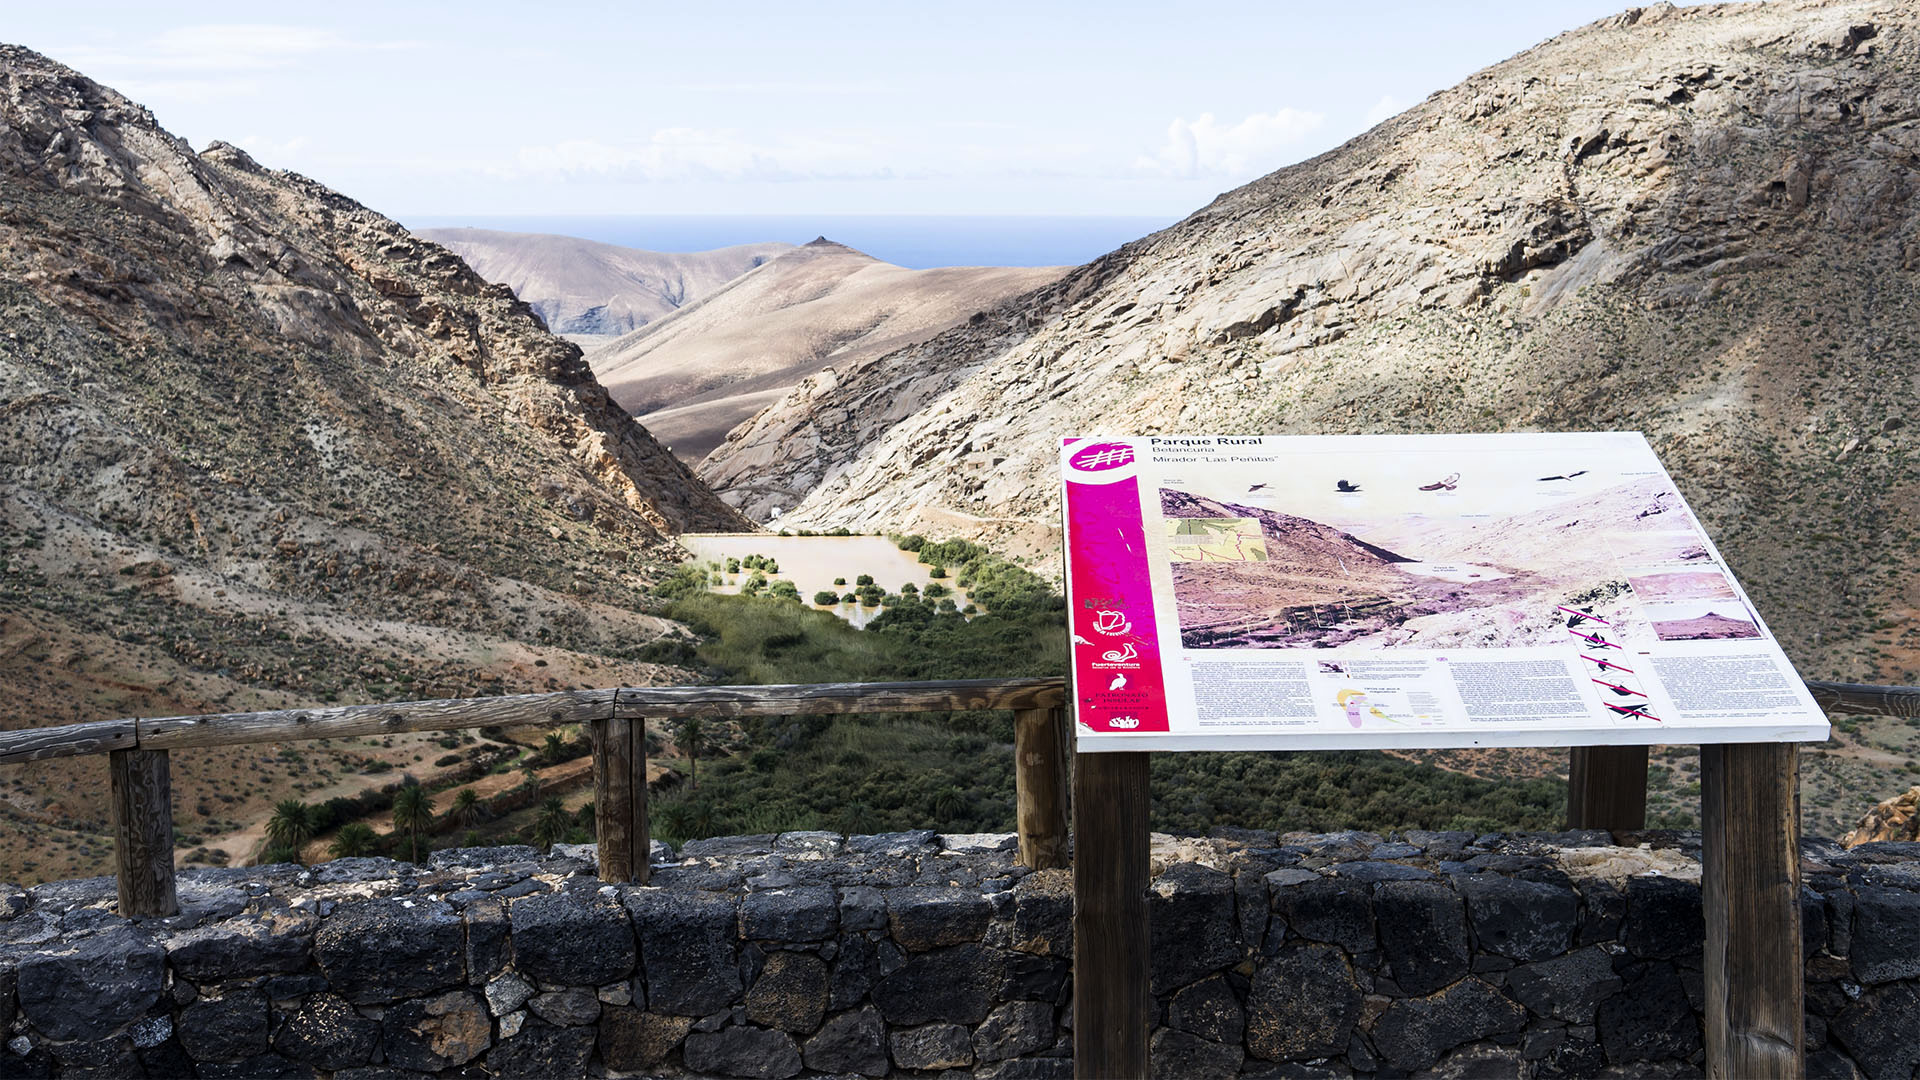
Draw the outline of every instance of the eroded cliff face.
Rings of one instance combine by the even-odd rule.
[[[127,98],[27,49],[0,45],[0,727],[319,700],[427,697],[664,677],[631,651],[662,631],[637,591],[679,530],[740,528],[743,522],[608,398],[575,347],[551,335],[505,288],[484,283],[453,255],[310,179],[264,168],[224,143],[197,154]],[[0,845],[0,869],[37,856],[42,874],[98,865],[85,839],[106,829],[89,766],[45,765],[25,771],[0,804],[25,830]],[[237,832],[244,809],[267,797],[248,788],[238,807],[188,798],[189,831]],[[237,751],[185,764],[184,787],[232,789]]]
[[[783,525],[994,533],[1057,519],[1056,446],[1065,434],[1292,433],[1636,428],[1647,432],[1797,658],[1827,677],[1892,678],[1920,665],[1903,637],[1874,655],[1864,637],[1877,616],[1906,628],[1914,601],[1907,517],[1915,501],[1912,364],[1920,334],[1914,301],[1920,225],[1913,198],[1920,160],[1920,45],[1912,8],[1863,1],[1641,8],[1559,36],[1445,91],[1334,151],[1231,191],[1177,225],[1119,249],[1043,291],[912,349],[816,377],[730,435],[699,472],[755,517],[780,504]]]

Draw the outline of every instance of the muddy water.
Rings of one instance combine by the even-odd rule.
[[[827,606],[812,605],[812,597],[817,591],[830,590],[842,596],[854,590],[858,574],[869,574],[886,592],[897,593],[909,581],[922,590],[931,582],[930,567],[917,561],[917,554],[900,550],[885,536],[807,537],[761,534],[682,534],[677,540],[695,556],[694,562],[701,565],[756,554],[774,559],[780,570],[768,578],[792,580],[806,603],[837,614],[856,626],[863,626],[884,609],[844,603]],[[726,584],[713,588],[718,593],[736,593],[751,571],[723,575]],[[956,606],[964,608],[970,599],[952,583],[953,568],[949,568],[949,576],[941,582],[951,589]],[[834,585],[834,578],[845,578],[846,585]]]

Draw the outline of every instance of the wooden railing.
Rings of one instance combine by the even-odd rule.
[[[620,688],[484,698],[105,721],[0,733],[0,765],[99,753],[110,754],[110,803],[121,914],[131,917],[166,915],[176,912],[169,755],[175,749],[492,727],[583,725],[593,745],[599,877],[611,881],[647,881],[649,844],[645,736],[647,721],[812,714],[1010,710],[1014,711],[1019,861],[1038,870],[1066,865],[1070,754],[1063,679],[1041,678],[902,683]]]
[[[111,812],[121,913],[134,917],[175,912],[169,752],[176,749],[490,727],[583,725],[593,748],[600,877],[610,881],[647,881],[649,842],[645,739],[647,721],[845,713],[898,713],[997,709],[1015,712],[1017,826],[1020,862],[1035,869],[1066,866],[1072,738],[1065,715],[1066,687],[1059,677],[902,683],[617,688],[497,697],[155,718],[129,718],[0,733],[0,765],[99,753],[110,754]],[[1645,826],[1646,747],[1575,747],[1570,755],[1569,819],[1574,828],[1636,829]],[[1815,700],[1831,713],[1920,716],[1920,687],[1807,682]]]

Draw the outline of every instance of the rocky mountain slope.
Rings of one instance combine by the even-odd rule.
[[[30,50],[0,45],[0,728],[321,701],[385,700],[658,680],[671,673],[636,658],[665,624],[644,612],[639,591],[676,531],[736,528],[743,523],[607,397],[575,347],[551,335],[506,288],[486,283],[446,250],[307,178],[264,168],[224,143],[196,154],[135,103]],[[420,747],[403,740],[360,746],[180,754],[175,764],[176,819],[188,845],[239,831],[272,800],[293,793],[351,793],[387,767],[429,770]],[[31,879],[98,868],[105,855],[104,758],[40,763],[0,771],[0,877]]]
[[[590,353],[587,357],[609,392],[683,459],[696,462],[719,444],[729,430],[787,394],[798,381],[827,367],[852,367],[919,342],[999,302],[1046,285],[1066,271],[1058,267],[946,267],[912,270],[886,263],[822,237],[772,259],[699,300]]]
[[[1073,434],[1643,429],[1805,670],[1821,677],[1912,681],[1920,675],[1912,514],[1920,495],[1911,371],[1920,343],[1914,272],[1920,265],[1920,18],[1912,7],[1864,0],[1788,0],[1770,3],[1636,9],[1561,35],[1469,78],[1331,152],[1226,193],[1188,218],[918,346],[814,376],[732,435],[699,469],[732,502],[759,516],[775,503],[790,509],[781,524],[992,534],[1056,520],[1058,437]]]
[[[549,329],[588,347],[602,344],[670,314],[708,294],[739,275],[794,247],[784,242],[757,243],[691,253],[654,252],[566,236],[465,228],[420,229],[415,235],[438,244],[460,256],[485,280],[507,286],[545,321]]]

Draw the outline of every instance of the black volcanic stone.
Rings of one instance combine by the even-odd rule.
[[[869,1006],[856,1011],[844,1013],[828,1018],[817,1033],[806,1041],[803,1048],[803,1060],[807,1068],[824,1073],[854,1073],[875,1077],[885,1077],[890,1070],[885,1023],[877,1011]]]
[[[1151,1075],[1155,1080],[1224,1080],[1237,1076],[1245,1059],[1245,1052],[1238,1044],[1228,1045],[1212,1042],[1186,1032],[1172,1029],[1160,1029],[1151,1039],[1149,1056]]]
[[[1687,1058],[1702,1045],[1701,1028],[1681,980],[1671,965],[1657,962],[1630,965],[1622,974],[1626,982],[1621,990],[1600,1003],[1596,1011],[1595,1024],[1600,1041],[1610,1062],[1617,1064]]]
[[[1071,963],[1070,959],[1019,952],[1012,952],[1005,955],[1003,980],[997,998],[1010,1001],[1034,1001],[1059,1002],[1063,997],[1067,981],[1071,975]]]
[[[1701,950],[1704,940],[1704,921],[1701,890],[1699,884],[1657,875],[1640,875],[1628,879],[1626,892],[1628,901],[1624,940],[1630,952],[1640,958],[1667,959],[1683,956]]]
[[[902,967],[880,979],[871,992],[872,1000],[890,1025],[915,1025],[937,1022],[977,1024],[987,1015],[1002,974],[1002,961],[997,953],[978,944],[969,943],[910,956]]]
[[[1829,1028],[1830,1037],[1851,1055],[1870,1078],[1913,1076],[1920,1061],[1920,995],[1920,988],[1912,983],[1897,983],[1869,990],[1834,1018]]]
[[[1058,957],[1071,957],[1073,933],[1072,927],[1073,903],[1070,875],[1064,871],[1054,870],[1027,875],[1014,888],[1013,948],[1020,951]]]
[[[248,914],[176,933],[163,940],[174,975],[195,983],[213,983],[262,975],[298,972],[306,968],[318,920],[312,913],[283,909],[261,914]]]
[[[1582,946],[1619,940],[1624,928],[1627,912],[1627,898],[1624,892],[1609,882],[1599,879],[1585,879],[1578,884],[1581,897],[1580,928],[1575,944]]]
[[[1436,878],[1433,873],[1424,869],[1393,862],[1371,861],[1356,861],[1331,864],[1326,868],[1327,872],[1337,877],[1353,881],[1370,883],[1386,881],[1415,880],[1430,880]]]
[[[889,1052],[895,1064],[905,1069],[925,1070],[965,1068],[973,1063],[972,1045],[967,1029],[960,1024],[937,1023],[914,1028],[892,1030],[889,1035]]]
[[[741,934],[744,939],[791,943],[820,941],[832,938],[838,931],[839,919],[837,890],[832,886],[817,885],[753,892],[742,898],[740,911]]]
[[[514,1036],[500,1041],[486,1055],[487,1070],[501,1080],[548,1080],[552,1078],[585,1077],[594,1048],[595,1030],[590,1027],[557,1027],[528,1023]]]
[[[1571,890],[1553,885],[1488,874],[1456,876],[1454,886],[1465,900],[1479,948],[1519,960],[1539,960],[1565,953],[1570,946],[1578,916],[1578,898]]]
[[[383,1017],[383,1049],[387,1065],[429,1073],[461,1065],[486,1052],[491,1043],[492,1026],[482,999],[472,991],[459,990],[427,998],[409,999],[387,1009]]]
[[[840,938],[840,946],[833,963],[829,987],[829,1010],[845,1009],[861,1003],[881,976],[877,943],[865,934],[852,934]]]
[[[811,1032],[819,1026],[828,1004],[829,975],[826,963],[811,953],[776,951],[770,955],[745,997],[746,1017],[752,1024],[797,1033]]]
[[[662,1013],[703,1017],[730,1006],[743,987],[736,961],[737,907],[732,897],[709,893],[682,893],[663,888],[627,892],[626,904],[637,937],[650,1009]]]
[[[1151,950],[1151,992],[1160,995],[1192,982],[1242,959],[1242,948],[1236,934],[1234,881],[1225,873],[1198,864],[1186,863],[1172,865],[1151,883],[1148,898]]]
[[[1255,970],[1246,1008],[1246,1043],[1251,1053],[1267,1060],[1305,1059],[1330,1056],[1345,1051],[1363,1000],[1351,967],[1341,950],[1331,945],[1291,943],[1280,947],[1275,956]]]
[[[175,1034],[189,1055],[199,1062],[234,1063],[264,1053],[268,1048],[267,1001],[258,990],[234,990],[218,998],[201,998],[181,1011],[175,1027]]]
[[[880,889],[862,885],[839,888],[839,904],[838,917],[842,931],[883,930],[887,928],[887,915],[884,895]]]
[[[1462,898],[1440,882],[1387,882],[1376,887],[1375,912],[1382,957],[1390,964],[1394,982],[1408,995],[1424,995],[1453,983],[1468,974],[1470,956]]]
[[[686,1067],[698,1074],[746,1078],[750,1080],[781,1080],[799,1073],[802,1067],[801,1055],[789,1034],[750,1027],[731,1027],[717,1032],[691,1034],[686,1038],[682,1053]]]
[[[331,994],[315,994],[273,1034],[273,1048],[288,1058],[328,1070],[338,1070],[366,1064],[370,1059],[380,1034],[380,1022],[364,1017],[338,997]]]
[[[1272,863],[1262,860],[1240,868],[1234,875],[1235,909],[1240,941],[1249,953],[1258,954],[1262,947],[1271,911],[1265,877],[1274,867]]]
[[[564,892],[525,898],[512,905],[510,918],[515,965],[523,974],[547,983],[577,986],[601,986],[632,974],[636,960],[635,935],[625,909],[617,900],[591,893]]]
[[[981,1063],[996,1061],[1041,1051],[1053,1045],[1056,1038],[1053,1005],[1039,1001],[1014,1001],[996,1006],[972,1034],[973,1055]]]
[[[1361,883],[1317,876],[1313,879],[1274,888],[1272,896],[1273,910],[1295,934],[1310,940],[1339,945],[1355,956],[1372,952],[1376,947],[1375,919],[1370,902],[1370,886]],[[1276,939],[1281,935],[1274,929],[1269,936]]]
[[[337,993],[354,1004],[390,1002],[463,983],[466,928],[448,904],[421,900],[373,899],[342,904],[323,920],[314,938],[314,959]]]
[[[1454,1047],[1493,1035],[1519,1032],[1527,1023],[1527,1010],[1479,978],[1468,978],[1430,996],[1397,1000],[1390,1004],[1375,1023],[1372,1034],[1374,1046],[1393,1068],[1409,1070],[1426,1069]]]
[[[976,889],[955,887],[907,887],[887,890],[886,899],[891,935],[904,949],[916,952],[979,940],[991,917],[991,904]]]
[[[1597,1005],[1619,989],[1624,983],[1614,974],[1611,956],[1601,946],[1590,946],[1565,955],[1516,967],[1507,973],[1507,985],[1511,993],[1536,1014],[1578,1024],[1592,1024]]]
[[[1860,982],[1874,984],[1920,976],[1920,892],[1884,887],[1864,886],[1855,890],[1854,924],[1852,929],[1851,952],[1853,970]]]
[[[165,953],[145,932],[123,923],[51,945],[22,956],[16,967],[18,1010],[38,1031],[54,1040],[96,1040],[104,1037],[145,1014],[159,999],[165,983]]]
[[[1215,1043],[1240,1044],[1245,1034],[1246,1020],[1240,1001],[1225,977],[1215,976],[1196,983],[1176,993],[1169,1006],[1167,1025]]]
[[[203,1080],[313,1080],[317,1075],[312,1067],[272,1053],[265,1053],[239,1062],[231,1063],[198,1063],[195,1073]]]

